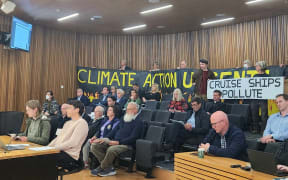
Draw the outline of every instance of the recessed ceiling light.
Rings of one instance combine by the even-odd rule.
[[[234,20],[236,18],[232,17],[230,18],[228,18],[216,20],[207,22],[200,24],[203,26],[214,24],[225,22]]]
[[[156,8],[148,10],[146,10],[139,13],[141,14],[146,14],[151,13],[162,10],[167,9],[173,7],[173,5],[169,4],[171,5],[168,5]]]
[[[253,1],[248,1],[244,4],[248,4],[247,5],[256,3],[264,1],[265,0],[251,0]]]
[[[60,22],[61,21],[62,21],[76,17],[80,14],[79,13],[75,13],[61,18],[59,18],[56,20]]]
[[[97,19],[102,19],[104,17],[100,16],[94,16],[89,19],[92,21],[93,21]]]
[[[146,27],[146,24],[142,24],[142,25],[133,26],[131,27],[123,28],[123,31],[129,31],[138,29]]]
[[[159,25],[159,26],[156,27],[160,29],[162,29],[166,27],[164,26]]]

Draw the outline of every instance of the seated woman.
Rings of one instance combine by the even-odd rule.
[[[130,97],[124,107],[126,110],[127,108],[127,107],[130,102],[134,102],[138,104],[139,105],[141,105],[141,101],[139,97],[138,98],[138,94],[136,90],[132,89],[130,92]]]
[[[153,101],[160,101],[161,99],[161,95],[159,91],[159,85],[157,83],[153,83],[155,84],[152,84],[151,91],[148,93],[144,95],[146,96],[142,98],[142,100],[144,103],[148,100]]]
[[[43,145],[47,145],[49,141],[51,125],[50,124],[50,120],[46,115],[42,114],[41,115],[41,111],[40,102],[37,100],[31,100],[26,103],[26,115],[27,113],[28,117],[26,120],[26,127],[24,132],[19,134],[16,138],[17,139],[23,142],[27,142],[27,141],[38,144]]]
[[[94,136],[85,144],[84,148],[86,148],[86,150],[87,156],[86,155],[82,157],[87,157],[84,161],[86,168],[88,165],[88,157],[89,152],[90,148],[87,148],[91,145],[101,142],[101,139],[106,138],[113,129],[119,124],[120,120],[115,116],[117,112],[116,113],[117,109],[114,107],[116,106],[109,106],[107,112],[107,116],[101,124],[100,127],[100,131],[96,132],[95,136]]]
[[[86,121],[81,117],[84,111],[84,105],[80,101],[74,100],[70,100],[66,108],[67,112],[67,116],[72,119],[66,122],[63,127],[59,135],[47,146],[54,147],[60,151],[60,153],[56,154],[56,166],[59,167],[70,170],[78,166],[80,166],[79,162],[80,152],[83,144],[87,136],[88,132],[88,125]]]
[[[173,97],[171,101],[170,102],[169,107],[169,111],[174,113],[175,112],[185,112],[188,108],[188,104],[187,104],[185,99],[183,97],[181,90],[178,88],[176,88],[173,93]]]
[[[56,115],[59,114],[59,105],[55,99],[53,95],[53,92],[50,90],[46,92],[45,102],[43,104],[43,113],[48,116],[52,115]]]

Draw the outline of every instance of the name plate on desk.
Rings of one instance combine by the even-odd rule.
[[[277,94],[283,94],[284,92],[284,78],[282,77],[257,77],[253,78],[248,78],[230,79],[226,79],[208,80],[207,85],[207,98],[209,99],[213,99],[213,94],[214,90],[220,90],[222,93],[222,99],[275,99]]]

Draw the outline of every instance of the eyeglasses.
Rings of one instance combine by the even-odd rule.
[[[220,120],[220,121],[213,123],[211,123],[211,125],[212,127],[223,121],[224,120]]]

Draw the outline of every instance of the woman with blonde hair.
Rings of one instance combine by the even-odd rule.
[[[170,102],[169,107],[169,111],[172,112],[184,112],[188,109],[188,105],[182,94],[182,91],[178,88],[176,88],[173,93],[173,97],[171,101]]]
[[[153,85],[152,83],[151,90],[150,92],[145,94],[145,97],[142,98],[142,100],[144,103],[148,100],[153,101],[160,101],[161,99],[161,95],[159,91],[159,85],[156,83],[154,83]]]

